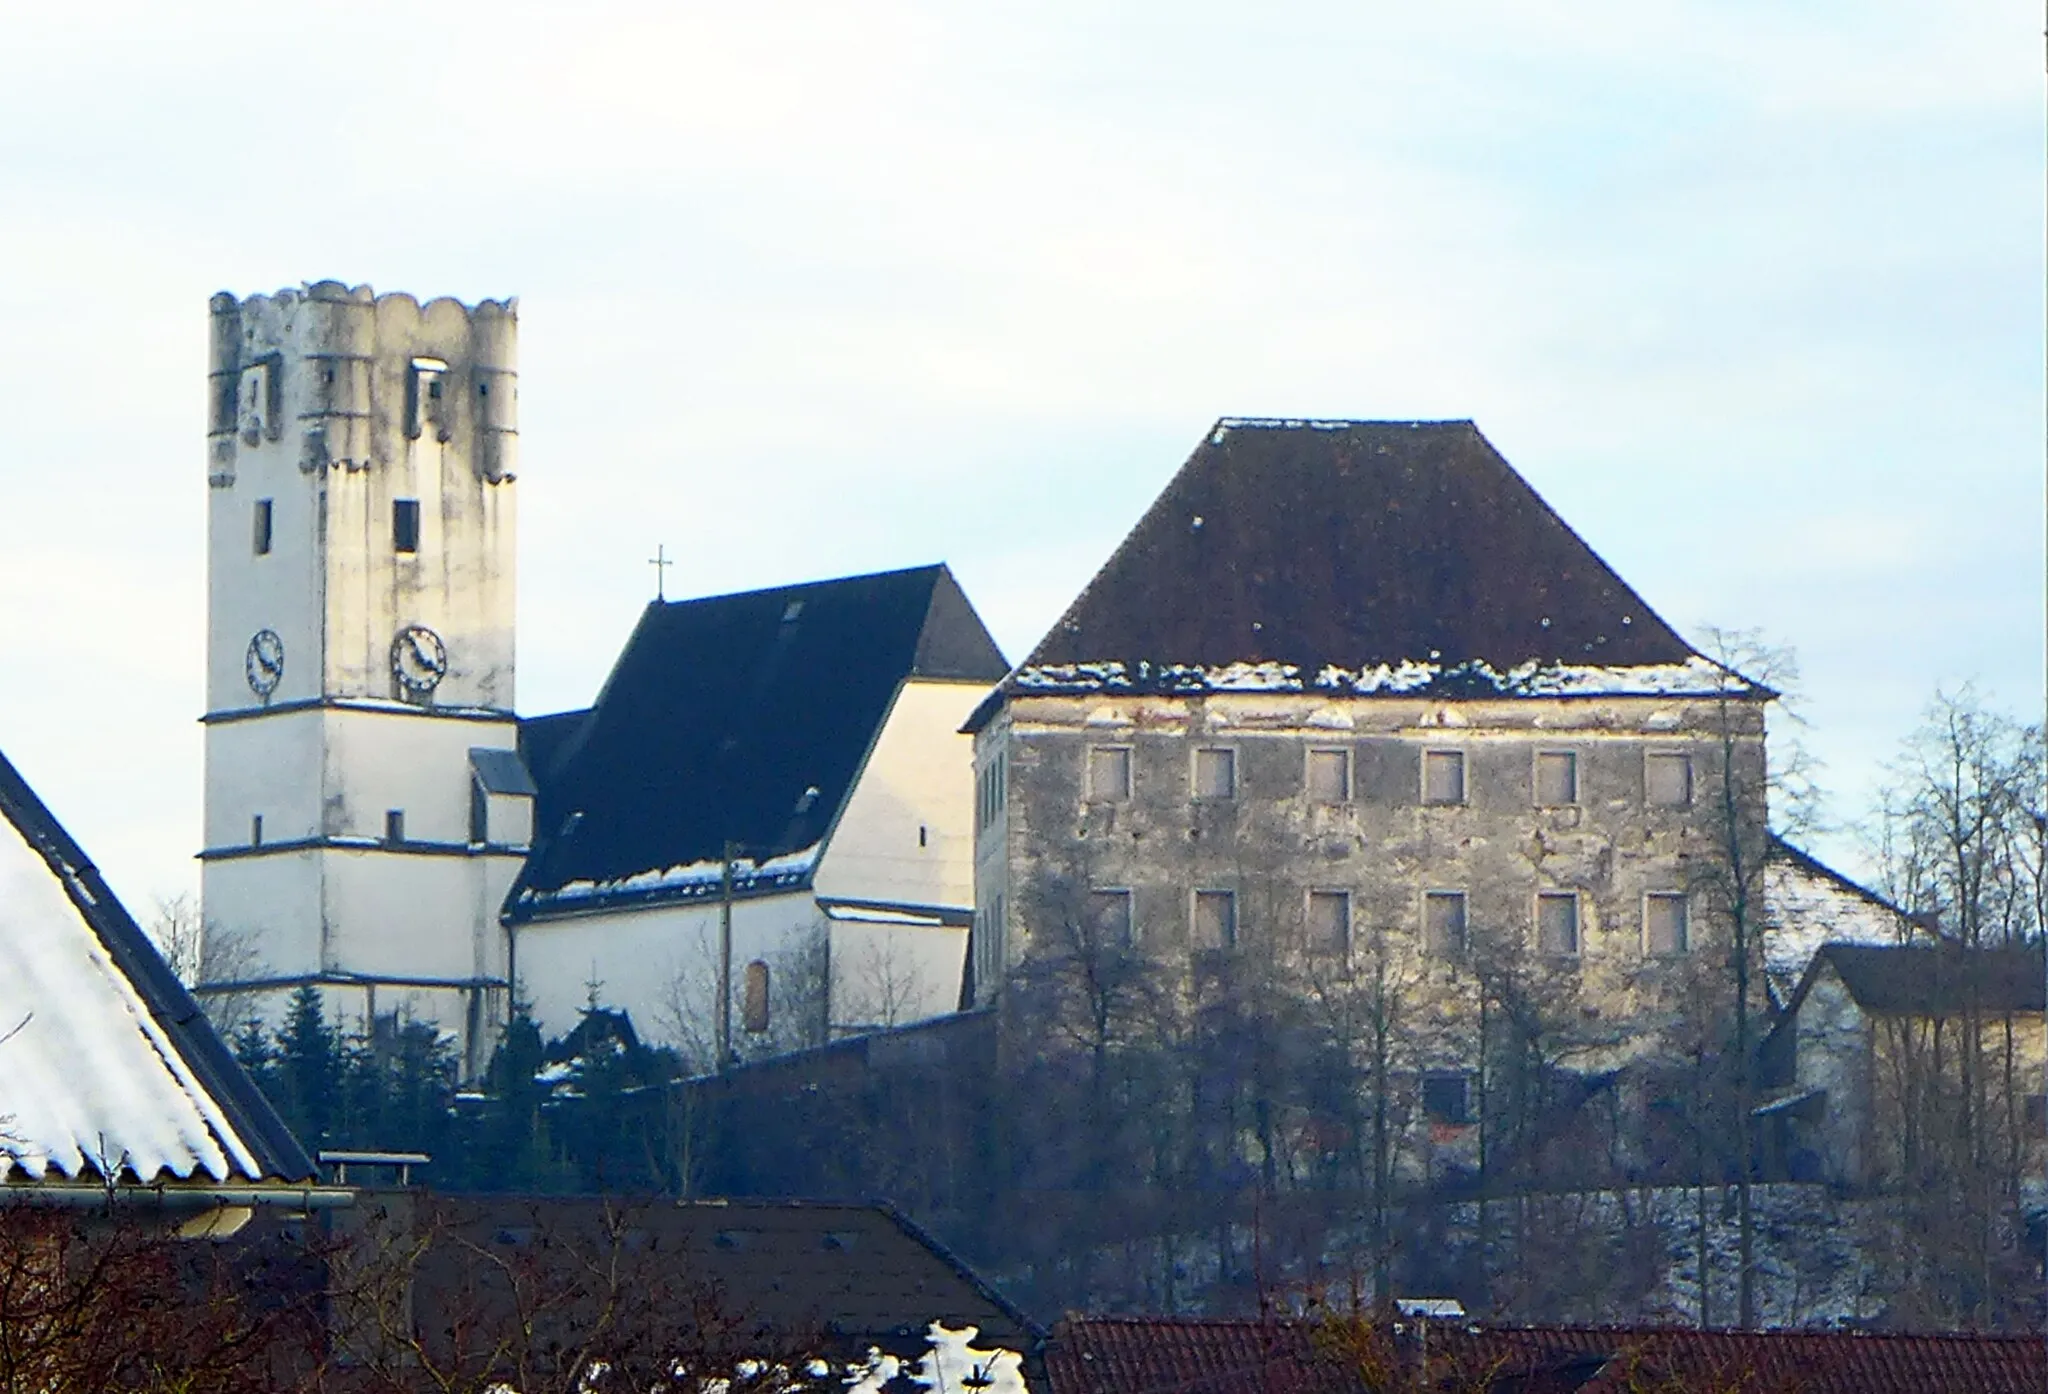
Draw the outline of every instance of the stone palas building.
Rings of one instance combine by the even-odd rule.
[[[1693,1049],[1707,1008],[1724,1004],[1736,872],[1746,921],[1761,925],[1767,690],[1700,654],[1598,557],[1469,422],[1220,421],[1050,632],[972,715],[978,787],[973,998],[998,1004],[1037,957],[1081,949],[1142,957],[1162,982],[1196,983],[1210,967],[1281,977],[1309,995],[1360,992],[1392,1029],[1379,1037],[1443,1143],[1455,1143],[1473,1116],[1481,1029],[1524,1023],[1548,1064],[1586,1078]]]

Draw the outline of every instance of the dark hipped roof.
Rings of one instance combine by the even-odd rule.
[[[2032,944],[1969,949],[1954,945],[1875,945],[1831,943],[1821,947],[1807,980],[1824,965],[1832,969],[1861,1008],[1873,1014],[1942,1017],[1973,1010],[1993,1014],[2043,1012],[2048,1003],[2042,946]]]
[[[85,854],[6,757],[0,753],[0,819],[49,867],[81,921],[157,1030],[142,1058],[170,1052],[176,1059],[163,1061],[201,1095],[192,1102],[202,1110],[215,1109],[234,1137],[219,1140],[228,1155],[245,1150],[254,1172],[237,1163],[243,1181],[299,1183],[318,1179],[315,1167],[191,996]],[[81,1084],[75,1117],[89,1118],[93,1109],[125,1098],[145,1108],[170,1080],[100,1078]],[[123,1068],[118,1062],[136,1055],[73,1038],[62,1044],[68,1060],[97,1061],[105,1071]],[[0,938],[0,970],[16,976],[38,946]],[[109,1115],[98,1125],[104,1135],[86,1141],[92,1154],[118,1144],[130,1121]],[[89,1029],[133,1033],[141,1023],[119,1012]],[[31,923],[10,923],[0,917],[0,929],[17,936],[46,931]],[[0,1064],[0,1117],[8,1113],[5,1066]],[[17,1038],[15,1049],[28,1051],[27,1038]],[[166,1168],[183,1177],[187,1170],[170,1163]],[[161,1179],[152,1173],[135,1178],[147,1183]]]
[[[1059,688],[1069,665],[1122,664],[1119,686],[1189,691],[1188,672],[1251,664],[1289,665],[1310,676],[1330,666],[1352,671],[1429,663],[1450,683],[1460,667],[1502,674],[1526,664],[1612,667],[1686,664],[1699,656],[1553,512],[1470,422],[1242,421],[1220,421],[1005,688]]]
[[[647,607],[592,710],[523,723],[522,752],[540,790],[535,848],[506,906],[511,917],[716,893],[717,877],[667,874],[718,863],[729,840],[750,863],[783,858],[782,870],[755,875],[742,867],[742,890],[802,885],[809,873],[800,856],[826,836],[851,790],[902,682],[913,678],[994,683],[1007,663],[947,568],[938,565]]]

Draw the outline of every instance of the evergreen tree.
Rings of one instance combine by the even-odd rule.
[[[299,987],[291,997],[284,1025],[278,1034],[274,1050],[276,1086],[272,1098],[286,1122],[310,1152],[332,1145],[342,1083],[342,1050],[337,1031],[326,1022],[320,990],[310,984]]]

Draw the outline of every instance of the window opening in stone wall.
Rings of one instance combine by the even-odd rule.
[[[1129,747],[1094,747],[1088,751],[1087,796],[1090,801],[1122,802],[1130,799],[1132,788],[1132,753]]]
[[[1340,957],[1349,954],[1351,934],[1351,898],[1347,891],[1310,891],[1308,897],[1308,931],[1311,950]]]
[[[1647,952],[1652,955],[1674,955],[1686,953],[1689,948],[1689,908],[1686,896],[1681,893],[1652,893],[1645,898],[1645,938]]]
[[[1346,749],[1310,749],[1307,753],[1307,783],[1311,801],[1321,804],[1342,804],[1350,802],[1352,796],[1351,781],[1350,752]]]
[[[1425,895],[1425,949],[1433,956],[1447,958],[1461,956],[1466,946],[1467,918],[1466,895],[1461,891],[1432,891]]]
[[[1541,807],[1560,807],[1576,804],[1579,800],[1577,755],[1572,752],[1538,752],[1535,757],[1535,801]]]
[[[1423,795],[1425,804],[1456,805],[1465,803],[1465,756],[1460,751],[1426,751],[1423,755]]]
[[[1201,950],[1221,950],[1235,947],[1238,935],[1235,892],[1226,890],[1199,890],[1195,892],[1193,908],[1193,935],[1194,947]]]
[[[1135,932],[1132,891],[1126,889],[1111,888],[1091,890],[1089,898],[1090,927],[1099,945],[1126,946],[1134,942]]]
[[[1194,753],[1193,777],[1194,781],[1194,796],[1199,799],[1226,799],[1234,797],[1236,790],[1235,767],[1235,751],[1227,748],[1198,748]]]
[[[1469,1077],[1453,1072],[1424,1075],[1421,1086],[1423,1112],[1430,1123],[1463,1127],[1471,1122]]]
[[[250,845],[258,848],[263,842],[263,817],[260,813],[252,816],[251,824]]]
[[[1537,899],[1537,915],[1538,947],[1541,952],[1554,955],[1573,955],[1578,953],[1580,944],[1579,899],[1575,893],[1541,893]]]
[[[393,530],[394,550],[399,553],[416,553],[419,547],[420,533],[420,505],[417,499],[394,499],[393,512]]]
[[[394,809],[386,811],[385,820],[385,839],[388,844],[403,844],[406,840],[404,810]]]
[[[1690,806],[1693,797],[1691,756],[1684,752],[1652,752],[1645,753],[1644,762],[1646,800],[1651,806],[1674,807]]]
[[[480,779],[473,778],[471,784],[469,840],[471,844],[482,845],[488,842],[488,796]]]
[[[261,499],[255,502],[253,521],[253,550],[255,555],[266,555],[271,552],[273,540],[273,500]]]
[[[754,1034],[765,1033],[770,1027],[770,968],[764,961],[756,960],[746,966],[744,978],[743,1025],[746,1032]]]

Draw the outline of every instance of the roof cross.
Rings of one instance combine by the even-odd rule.
[[[656,569],[657,577],[657,600],[665,600],[665,570],[676,563],[665,555],[665,547],[658,545],[656,557],[649,559],[648,564]]]

